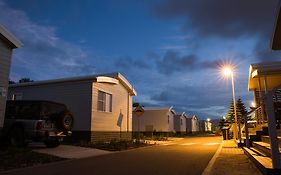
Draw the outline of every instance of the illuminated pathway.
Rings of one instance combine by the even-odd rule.
[[[33,175],[31,174],[49,175],[53,174],[60,175],[82,175],[86,174],[93,175],[167,175],[198,175],[202,173],[220,145],[221,141],[221,137],[190,137],[177,141],[160,145],[142,148],[95,157],[74,160],[31,168],[29,168],[12,173],[10,174]]]

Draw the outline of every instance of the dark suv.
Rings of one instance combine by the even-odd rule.
[[[74,120],[73,116],[69,111],[65,105],[53,102],[47,101],[39,101],[22,100],[18,101],[7,101],[5,118],[4,125],[4,132],[10,144],[16,146],[21,146],[25,145],[29,141],[40,141],[44,142],[47,147],[57,147],[66,135],[70,135],[73,125]]]

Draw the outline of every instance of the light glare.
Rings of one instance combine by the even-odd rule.
[[[223,74],[226,76],[230,76],[232,73],[232,69],[230,67],[227,67],[223,68]]]

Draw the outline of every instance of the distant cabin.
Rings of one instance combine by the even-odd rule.
[[[121,123],[121,135],[122,139],[131,139],[132,135],[132,96],[138,95],[137,94],[133,87],[124,76],[119,73],[112,73],[110,74],[105,74],[76,77],[50,80],[30,82],[10,85],[9,88],[8,99],[13,100],[47,100],[65,104],[74,115],[74,125],[72,137],[72,141],[89,141],[93,142],[102,141],[109,141],[115,139],[119,139],[120,135],[120,128],[117,124],[120,115],[124,117]]]
[[[174,127],[177,134],[182,135],[186,134],[186,117],[187,117],[185,113],[184,112],[180,114],[176,114],[174,118]]]
[[[172,107],[146,107],[145,106],[143,115],[139,116],[139,117],[133,114],[133,131],[136,132],[138,131],[138,123],[139,125],[139,131],[142,132],[155,132],[167,134],[170,134],[175,132],[174,127],[174,117],[176,113],[175,112]]]
[[[20,48],[23,44],[12,34],[7,30],[4,26],[0,25],[0,130],[2,129],[4,121],[5,111],[6,105],[7,91],[9,79],[10,68],[11,64],[12,50],[16,48]]]
[[[199,132],[199,121],[197,116],[195,115],[194,115],[190,117],[186,117],[186,123],[187,133],[194,133]]]

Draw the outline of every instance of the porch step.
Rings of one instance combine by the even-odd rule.
[[[252,144],[254,148],[255,148],[266,155],[270,157],[271,155],[270,145],[269,143],[261,142],[253,142]],[[281,150],[281,148],[279,148],[279,153]],[[281,157],[281,154],[280,155]]]
[[[280,174],[281,174],[281,169],[273,169],[272,166],[272,162],[271,158],[267,156],[258,150],[252,147],[251,148],[243,147],[243,149],[245,153],[249,158],[263,174],[271,175]]]
[[[262,136],[261,138],[262,142],[264,142],[270,144],[269,136]],[[281,147],[281,136],[277,136],[277,137],[279,144],[280,149]]]

